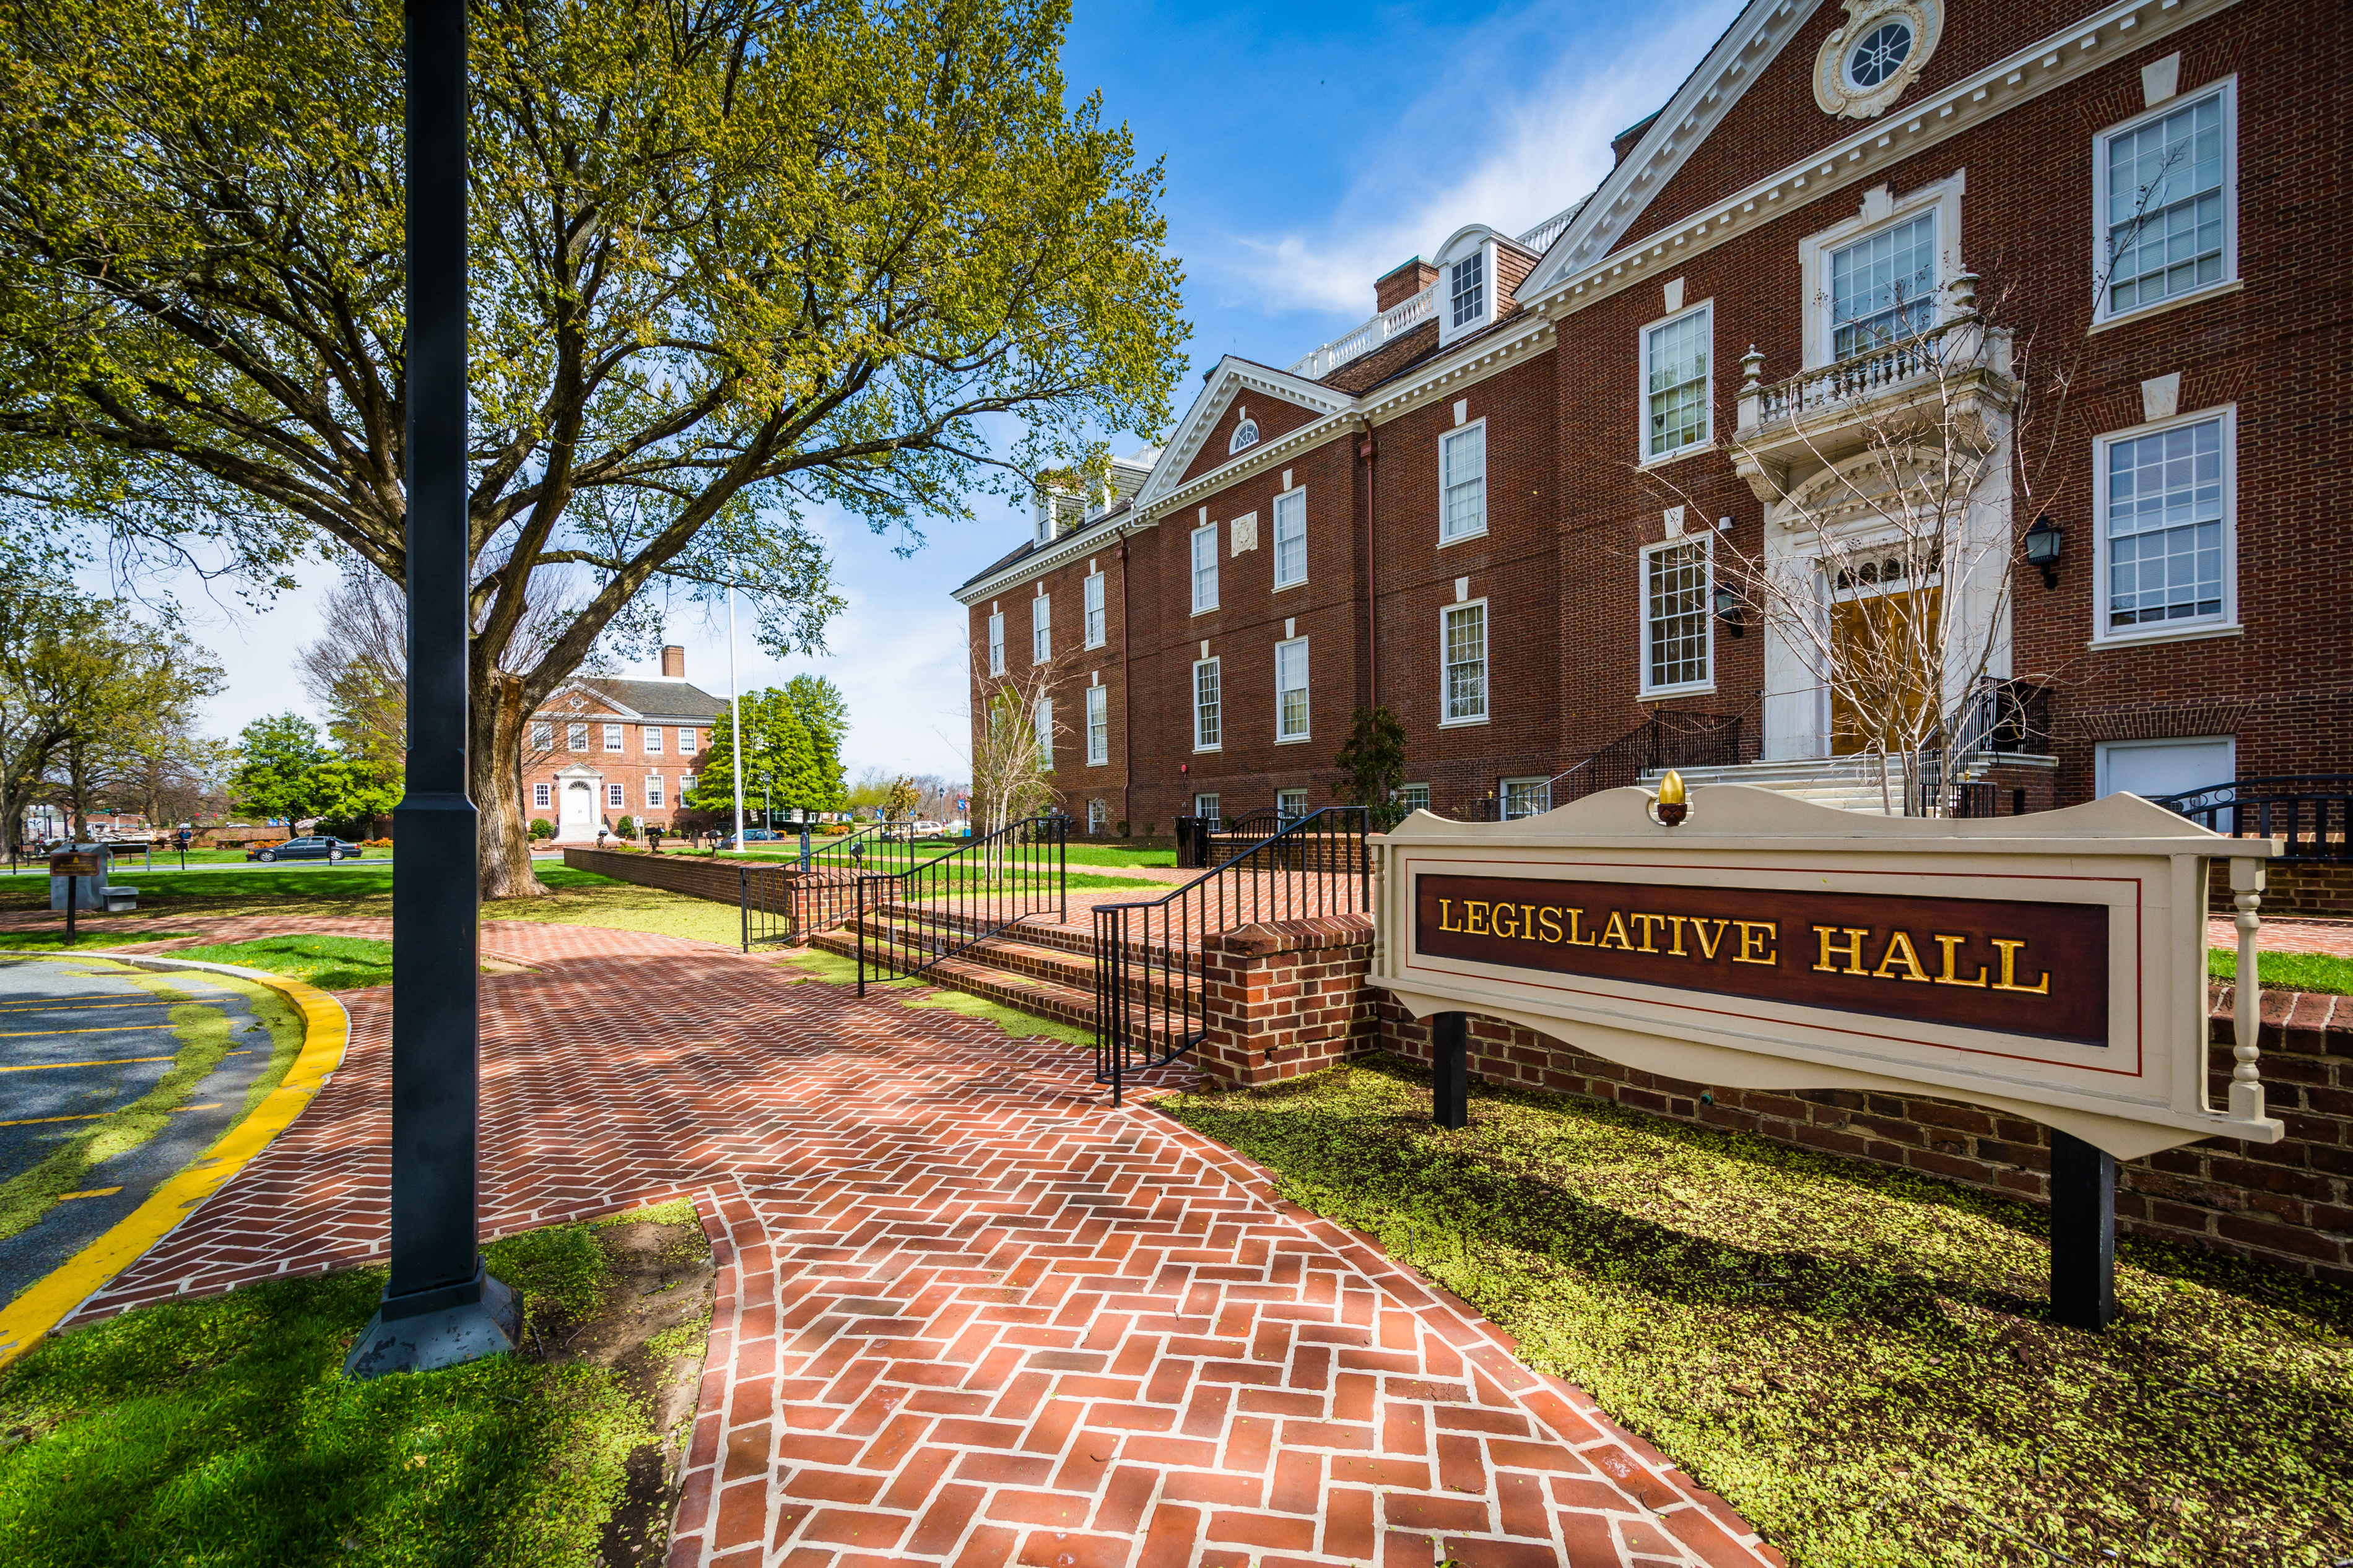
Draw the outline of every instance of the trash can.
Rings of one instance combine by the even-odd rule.
[[[1208,869],[1208,837],[1215,826],[1214,819],[1198,816],[1178,816],[1174,819],[1174,829],[1176,844],[1176,867],[1181,869]]]

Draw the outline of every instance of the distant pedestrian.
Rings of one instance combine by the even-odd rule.
[[[659,854],[663,830],[659,825],[649,823],[647,832],[650,852],[656,855]]]

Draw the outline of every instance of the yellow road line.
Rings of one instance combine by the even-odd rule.
[[[120,1185],[102,1188],[64,1193],[58,1194],[58,1200],[62,1201],[117,1194],[124,1189]]]
[[[16,1072],[38,1070],[60,1070],[71,1068],[175,1060],[175,1055],[123,1058],[107,1058],[80,1062],[49,1063],[0,1066],[0,1072]],[[224,1053],[225,1057],[253,1054],[248,1050]]]
[[[56,999],[42,1003],[0,1003],[0,1013],[47,1011],[71,1005],[109,1004],[121,1005],[159,1006],[179,1005],[183,1004],[166,999],[143,996],[114,996],[95,995]]]
[[[90,1120],[100,1120],[114,1113],[111,1112],[92,1113],[0,1121],[0,1126],[33,1125]],[[173,1107],[171,1113],[183,1113],[190,1111],[218,1109],[223,1102],[210,1102],[205,1104]]]
[[[6,1366],[127,1267],[160,1242],[286,1128],[308,1104],[340,1064],[349,1037],[349,1019],[333,996],[295,980],[227,965],[207,966],[270,987],[292,1000],[305,1019],[305,1044],[280,1086],[202,1156],[152,1190],[139,1207],[0,1310],[0,1367]],[[166,965],[155,973],[186,973]]]
[[[0,1039],[17,1037],[47,1037],[51,1036],[101,1032],[128,1032],[162,1028],[164,1025],[151,1023],[132,1026],[100,1026],[82,1028],[0,1032]]]

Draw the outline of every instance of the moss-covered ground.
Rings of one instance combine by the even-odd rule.
[[[1398,1058],[1377,1058],[1262,1089],[1161,1100],[1159,1108],[1275,1171],[1284,1196],[1362,1231],[1518,1337],[1524,1358],[1586,1387],[1603,1406],[1727,1499],[1799,1568],[1975,1568],[2127,1563],[2184,1568],[2332,1568],[2353,1558],[2353,1293],[2259,1266],[2129,1238],[2119,1245],[2120,1322],[2098,1335],[2057,1326],[2047,1314],[2047,1223],[2041,1210],[1954,1185],[1599,1104],[1473,1083],[1471,1126],[1451,1131],[1431,1126],[1427,1073]]]
[[[648,1402],[611,1357],[566,1359],[544,1350],[609,1308],[615,1252],[589,1225],[528,1232],[486,1247],[491,1271],[522,1291],[532,1352],[427,1374],[346,1381],[342,1361],[375,1310],[385,1276],[376,1269],[260,1284],[200,1301],[164,1303],[50,1338],[0,1376],[0,1568],[121,1568],[124,1564],[259,1568],[337,1564],[586,1568],[613,1561],[608,1525],[630,1494],[629,1458],[659,1439]],[[701,1358],[703,1322],[642,1342],[656,1356]],[[679,1215],[652,1209],[622,1218],[681,1221]],[[690,1207],[675,1232],[699,1243]]]

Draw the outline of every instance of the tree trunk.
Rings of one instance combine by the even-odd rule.
[[[469,758],[470,789],[478,811],[478,848],[480,894],[485,900],[539,896],[550,892],[533,872],[528,820],[522,806],[521,750],[524,714],[521,679],[509,672],[494,671],[476,681],[470,719]]]

